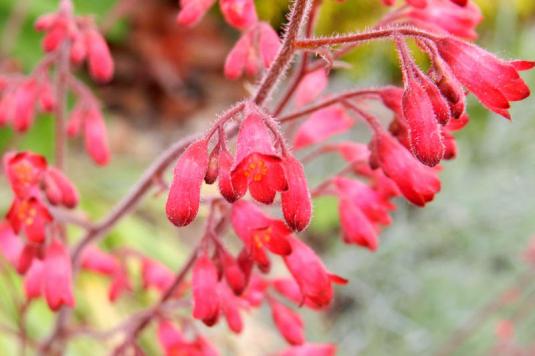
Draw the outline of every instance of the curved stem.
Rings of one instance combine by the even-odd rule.
[[[438,40],[439,37],[429,32],[412,27],[392,27],[357,33],[333,37],[315,38],[299,40],[295,41],[294,46],[301,49],[311,49],[326,46],[330,46],[349,43],[354,43],[385,38],[397,34],[412,37],[421,37],[433,40]]]
[[[330,98],[319,102],[283,116],[279,117],[279,122],[284,123],[295,120],[302,117],[310,114],[321,109],[344,101],[344,100],[359,96],[374,95],[378,92],[376,89],[359,89],[342,93],[334,96]]]

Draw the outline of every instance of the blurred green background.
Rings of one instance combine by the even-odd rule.
[[[332,341],[338,344],[340,355],[428,355],[436,352],[452,333],[489,301],[495,299],[517,276],[530,268],[521,257],[535,228],[535,100],[530,98],[512,106],[512,123],[488,112],[472,99],[468,110],[472,119],[467,128],[458,134],[459,158],[445,164],[442,174],[442,191],[426,209],[417,209],[399,200],[393,224],[382,233],[380,251],[374,253],[343,245],[339,237],[335,200],[328,198],[317,199],[313,227],[304,235],[322,255],[331,270],[349,279],[350,285],[337,289],[337,298],[332,308],[321,315],[305,312],[308,338],[313,341]],[[207,86],[224,81],[201,73],[195,82],[203,99],[187,113],[188,120],[161,121],[158,116],[144,114],[137,118],[110,97],[115,86],[96,89],[105,102],[114,156],[111,166],[97,169],[83,153],[79,142],[71,142],[68,173],[79,186],[82,194],[81,206],[93,220],[103,216],[139,176],[146,166],[168,143],[186,133],[206,126],[217,112],[232,101],[213,94]],[[103,243],[104,248],[131,245],[176,270],[194,242],[203,223],[196,223],[192,229],[177,231],[169,226],[162,210],[164,198],[147,198],[133,215],[123,220]],[[535,59],[535,2],[531,0],[478,0],[486,18],[480,27],[480,44],[505,58]],[[138,281],[134,293],[112,306],[106,301],[106,281],[94,275],[83,273],[77,282],[78,305],[75,314],[79,320],[90,322],[100,328],[111,327],[133,311],[141,309],[156,299],[156,294],[142,292]],[[10,37],[6,55],[16,59],[17,65],[29,71],[41,57],[40,35],[33,31],[32,24],[36,17],[55,8],[56,0],[0,0],[0,31],[2,35],[14,11],[23,11],[22,28]],[[267,354],[285,346],[272,327],[266,309],[246,317],[245,333],[241,336],[230,335],[222,325],[205,332],[229,355]],[[352,85],[365,86],[400,80],[390,46],[384,43],[353,52],[348,58],[356,69],[337,72],[332,86],[339,89]],[[333,0],[326,0],[318,28],[320,33],[343,32],[369,25],[380,13],[379,0],[348,0],[343,5]],[[499,320],[510,318],[524,309],[535,291],[535,283],[527,283],[521,290],[519,298],[494,313],[454,354],[463,355],[486,355],[496,343],[495,329]],[[8,129],[0,129],[0,148],[32,149],[50,157],[53,150],[52,118],[43,116],[26,136],[17,137]],[[0,324],[15,325],[15,307],[12,296],[21,294],[19,278],[8,271],[0,277]],[[47,334],[54,317],[42,301],[32,304],[28,321],[30,335],[37,340]],[[128,19],[116,23],[108,33],[115,53],[123,54],[134,29]],[[67,350],[70,355],[105,355],[109,346],[81,337]],[[262,17],[280,25],[286,4],[284,0],[258,0],[257,4]],[[97,20],[103,19],[115,2],[76,0],[75,5],[78,14],[95,14]],[[517,342],[524,346],[532,344],[535,337],[535,315],[528,312],[517,325]],[[342,162],[327,159],[310,168],[311,181],[318,181]],[[160,353],[152,327],[143,334],[143,346],[151,355]],[[18,347],[13,338],[0,333],[0,355],[13,354]],[[3,213],[11,197],[1,177],[0,204]],[[228,49],[237,34],[227,28],[220,39]],[[535,88],[535,73],[527,73],[524,77],[531,88]],[[218,10],[214,10],[210,21],[221,27]],[[242,96],[245,90],[238,86],[235,96]],[[216,62],[214,72],[221,73],[221,63]],[[73,230],[71,235],[75,241],[81,232]],[[139,273],[138,266],[131,266],[132,274]]]

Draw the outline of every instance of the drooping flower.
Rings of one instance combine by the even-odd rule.
[[[246,29],[258,21],[258,18],[256,12],[255,5],[253,0],[219,0],[221,11],[226,21],[231,25],[239,29]]]
[[[223,274],[228,285],[231,289],[236,295],[241,295],[247,286],[247,276],[241,268],[237,260],[226,251],[220,250],[220,257],[221,263],[223,270]]]
[[[35,106],[38,95],[37,94],[37,82],[33,79],[28,79],[16,89],[13,100],[13,109],[11,119],[12,124],[14,129],[19,132],[25,132],[32,126],[35,115]]]
[[[303,322],[298,314],[294,311],[283,304],[278,302],[274,298],[270,298],[269,304],[272,312],[272,317],[278,330],[288,343],[295,345],[300,345],[305,342]]]
[[[108,82],[112,78],[114,70],[114,63],[107,44],[105,40],[99,32],[94,28],[88,28],[85,33],[85,37],[87,49],[87,55],[90,74],[93,79],[99,82]]]
[[[282,221],[269,218],[254,204],[246,201],[241,200],[233,204],[231,217],[232,225],[237,235],[243,242],[251,259],[255,261],[260,267],[263,266],[267,269],[269,266],[269,261],[266,253],[265,248],[269,249],[273,253],[284,256],[289,255],[292,250],[288,239],[290,234],[290,230]]]
[[[55,205],[60,204],[68,208],[75,208],[79,199],[77,190],[67,177],[59,170],[53,167],[49,167],[46,172],[44,179],[46,196],[49,202]]]
[[[44,242],[46,235],[46,227],[53,219],[47,208],[35,197],[31,197],[27,199],[21,199],[15,198],[6,216],[16,234],[23,232],[30,241],[38,244]]]
[[[431,168],[424,165],[414,158],[409,151],[390,135],[385,132],[377,132],[371,143],[371,150],[377,158],[377,163],[388,177],[394,181],[405,198],[414,204],[419,206],[423,206],[428,202],[434,199],[434,195],[441,189],[441,184],[435,171]]]
[[[224,68],[224,74],[229,79],[237,79],[242,76],[244,72],[250,76],[254,76],[258,74],[262,68],[267,69],[273,61],[280,47],[280,40],[277,34],[268,23],[260,22],[246,31],[234,46],[227,56]]]
[[[131,286],[125,270],[117,258],[111,254],[103,251],[94,247],[89,247],[84,250],[81,259],[81,265],[84,269],[99,273],[108,277],[111,281],[108,291],[108,297],[111,302],[113,302],[119,298],[123,293],[131,289]],[[145,281],[145,276],[142,272],[144,283]]]
[[[67,250],[63,244],[58,240],[54,238],[47,248],[44,263],[43,271],[44,283],[44,292],[48,305],[52,310],[56,311],[62,306],[66,306],[73,307],[75,303],[72,288],[72,281],[71,260]]]
[[[367,185],[361,182],[341,177],[336,177],[334,181],[340,201],[339,210],[341,220],[341,224],[344,234],[344,240],[348,243],[354,243],[368,248],[373,251],[377,249],[378,243],[378,239],[379,225],[388,225],[392,222],[388,212],[394,208],[392,204]]]
[[[273,139],[264,121],[262,114],[256,111],[252,111],[241,124],[237,140],[237,151],[235,165],[231,173],[232,182],[235,192],[238,197],[242,197],[246,192],[248,188],[251,195],[254,199],[265,204],[271,204],[275,197],[276,192],[284,191],[289,188],[287,182],[282,165],[281,159],[275,150]]]
[[[208,142],[205,140],[199,140],[188,147],[180,157],[174,169],[174,177],[172,182],[167,200],[166,207],[167,216],[170,221],[177,226],[183,226],[187,225],[193,221],[197,214],[200,202],[200,194],[201,186],[207,171],[209,162],[208,149]]]
[[[407,46],[403,40],[398,39],[397,43],[403,71],[404,90],[402,98],[402,115],[408,127],[408,136],[411,151],[421,162],[431,167],[437,165],[444,156],[444,146],[441,133],[440,124],[445,125],[450,117],[449,106],[434,83],[426,76],[421,71],[416,65],[409,54]]]
[[[284,257],[285,264],[292,275],[300,287],[302,295],[311,303],[315,305],[319,308],[327,306],[331,301],[333,297],[332,282],[345,284],[347,281],[340,277],[329,273],[321,260],[310,247],[293,236],[289,236],[288,239],[292,249],[292,253]]]
[[[181,25],[190,27],[196,25],[202,18],[209,9],[215,2],[215,0],[180,0],[181,9],[177,17],[177,22]]]
[[[23,243],[14,232],[11,226],[8,222],[2,221],[0,224],[0,252],[3,257],[15,267],[17,267],[21,253],[23,249]]]
[[[325,69],[321,68],[305,75],[299,84],[295,92],[295,96],[296,104],[299,107],[303,106],[311,102],[317,98],[323,91],[327,87],[328,83],[328,76]]]
[[[98,107],[92,105],[84,111],[84,115],[82,121],[84,133],[84,137],[85,149],[86,151],[96,164],[103,166],[109,162],[110,156],[109,148],[107,138],[107,131],[103,117]]]
[[[452,0],[432,0],[429,5],[423,8],[414,7],[409,9],[407,16],[411,22],[418,26],[432,30],[441,32],[445,31],[453,35],[466,39],[473,40],[477,38],[477,34],[475,29],[482,19],[481,11],[477,5],[472,2],[465,1],[466,6],[459,6],[454,4]]]
[[[294,278],[277,278],[271,281],[271,282],[275,290],[279,293],[298,306],[305,306],[312,309],[318,309],[318,306],[305,298],[301,292],[300,286],[297,283]]]
[[[197,258],[193,268],[192,284],[193,292],[193,317],[203,321],[206,325],[211,326],[217,322],[219,314],[220,303],[217,289],[218,275],[217,270],[213,262],[208,256],[203,254]]]
[[[7,154],[4,158],[4,164],[6,173],[12,190],[18,198],[27,198],[35,194],[44,175],[47,167],[47,163],[45,158],[39,155],[34,154],[30,152],[18,152],[20,153]]]
[[[165,292],[173,282],[173,272],[169,268],[162,264],[158,262],[148,258],[144,258],[142,261],[141,274],[142,274],[143,288],[146,289],[152,287],[162,292]]]
[[[36,259],[28,270],[25,275],[24,278],[23,286],[26,298],[28,300],[36,299],[41,297],[43,293],[44,277],[44,263]]]
[[[240,308],[244,307],[244,303],[245,301],[236,296],[225,283],[219,283],[217,286],[220,305],[220,310],[226,321],[228,328],[233,332],[237,334],[241,333],[243,329],[243,322],[242,318],[240,314]]]
[[[279,356],[335,356],[336,352],[336,346],[332,344],[320,344],[306,343],[299,346],[294,346],[287,349],[279,354]]]
[[[283,161],[283,165],[287,179],[288,189],[281,193],[281,200],[283,215],[289,227],[296,231],[302,231],[307,227],[310,221],[312,213],[312,203],[303,166],[299,160],[288,154]]]
[[[314,112],[300,127],[295,136],[294,143],[294,148],[298,149],[321,142],[334,135],[345,132],[351,128],[354,124],[354,120],[346,114],[345,110],[338,106],[331,106]]]
[[[168,320],[161,319],[158,323],[158,327],[157,332],[158,340],[166,356],[179,356],[183,355],[202,356],[217,356],[218,354],[210,343],[199,334],[196,339],[191,341],[186,339],[182,333]]]
[[[452,72],[461,83],[480,100],[483,105],[506,118],[510,119],[509,109],[511,101],[518,101],[526,98],[530,94],[530,90],[520,76],[514,64],[501,59],[481,48],[451,37],[443,37],[436,41],[437,48],[440,55],[450,67]]]
[[[219,151],[218,170],[218,184],[221,195],[228,201],[232,203],[233,202],[240,198],[233,185],[232,180],[231,171],[234,165],[234,161],[232,156],[226,147],[221,147]]]

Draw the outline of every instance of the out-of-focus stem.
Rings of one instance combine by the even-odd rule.
[[[479,329],[487,319],[495,314],[504,304],[504,296],[513,291],[523,288],[533,280],[534,273],[532,270],[528,270],[515,278],[513,282],[480,309],[467,321],[450,335],[444,343],[438,349],[434,356],[445,356],[454,354],[475,331]]]
[[[64,167],[64,161],[66,150],[65,119],[67,107],[67,80],[70,70],[70,62],[69,58],[70,46],[67,41],[62,44],[57,61],[56,95],[57,100],[55,118],[55,164],[58,169],[62,170]]]
[[[160,309],[174,294],[185,279],[188,273],[195,263],[199,249],[197,246],[191,253],[188,259],[177,274],[173,282],[167,290],[162,295],[158,303],[151,308],[151,311],[146,313],[136,320],[136,324],[131,329],[125,341],[120,346],[116,348],[113,354],[117,356],[124,355],[127,351],[129,346],[133,343],[136,338],[148,325],[153,319]]]

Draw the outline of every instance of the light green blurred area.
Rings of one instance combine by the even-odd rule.
[[[459,326],[499,293],[519,274],[529,268],[522,259],[522,254],[535,230],[535,98],[513,104],[512,123],[490,113],[471,99],[469,110],[472,120],[468,127],[458,134],[459,158],[443,165],[441,193],[424,209],[417,209],[399,200],[393,224],[382,233],[380,250],[375,253],[344,245],[339,237],[336,202],[328,197],[315,201],[315,217],[310,231],[303,235],[320,251],[330,269],[350,280],[349,285],[337,288],[337,299],[332,309],[320,315],[305,312],[308,339],[315,341],[332,341],[337,344],[341,355],[428,355],[435,351]],[[168,224],[163,211],[164,197],[150,197],[131,216],[123,220],[110,234],[102,245],[106,249],[126,245],[140,250],[174,269],[178,268],[197,237],[202,221],[190,231],[177,231]],[[112,204],[120,199],[150,161],[152,153],[136,157],[116,155],[111,166],[97,169],[74,145],[74,157],[69,160],[69,174],[80,188],[82,195],[81,207],[94,219],[104,216]],[[486,19],[481,28],[481,44],[506,58],[535,59],[535,2],[531,0],[480,0]],[[113,326],[126,316],[149,305],[157,298],[155,294],[140,291],[139,266],[131,265],[135,293],[112,306],[106,299],[107,281],[92,274],[83,273],[77,282],[77,319],[104,329]],[[398,76],[390,46],[383,44],[356,51],[347,58],[356,65],[354,70],[338,72],[334,84],[338,89],[350,85],[364,86],[389,82]],[[370,12],[378,16],[377,0],[348,0],[342,4],[333,0],[326,0],[319,26],[319,33],[350,31],[371,24]],[[271,335],[271,323],[264,309],[246,320],[246,330],[254,329],[255,335],[232,336],[222,326],[210,331],[200,325],[229,354],[237,354],[238,345],[247,349],[247,340],[263,339],[265,331],[278,347],[284,347],[280,337]],[[56,0],[31,0],[29,17],[11,53],[28,69],[32,68],[41,54],[39,43],[41,37],[30,28],[33,18],[56,7]],[[53,150],[52,118],[40,118],[34,128],[25,137],[14,137],[9,130],[0,129],[0,147],[12,146],[16,142],[21,149],[31,149],[49,156]],[[495,328],[499,320],[511,317],[521,306],[521,302],[515,302],[496,313],[457,351],[457,355],[486,355],[495,343]],[[12,293],[21,298],[20,279],[10,272],[0,279],[0,325],[16,326]],[[28,322],[30,336],[37,339],[47,335],[54,317],[40,300],[31,307]],[[105,344],[80,337],[68,350],[70,355],[104,355],[108,351]],[[261,17],[280,24],[285,0],[257,0]],[[535,340],[535,313],[526,317],[517,327],[518,342],[524,346]],[[97,18],[113,5],[112,1],[77,0],[77,13],[97,13]],[[311,180],[316,183],[342,163],[330,158],[310,168]],[[10,355],[16,353],[17,345],[13,338],[0,333],[0,355]],[[152,327],[143,334],[142,346],[152,355],[159,353]],[[0,0],[0,30],[3,27],[16,0]],[[2,180],[0,192],[1,213],[6,210],[10,197]],[[119,41],[127,33],[127,26],[120,24],[112,33],[112,40]],[[535,73],[526,73],[524,77],[531,88],[535,88]],[[523,297],[535,292],[535,283],[523,288]],[[78,240],[81,232],[72,230],[72,241]]]

